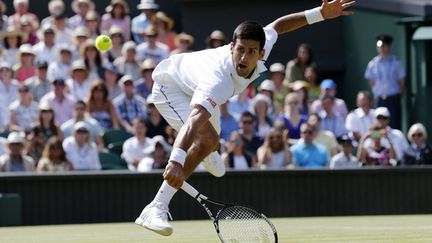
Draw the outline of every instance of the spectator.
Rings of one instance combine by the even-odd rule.
[[[142,62],[144,59],[148,58],[152,58],[154,59],[156,63],[158,63],[165,59],[169,56],[169,48],[166,44],[158,42],[157,40],[158,36],[158,32],[157,31],[153,26],[149,26],[144,30],[142,34],[143,34],[145,38],[145,42],[144,42],[140,44],[136,47],[136,58],[138,62]]]
[[[192,50],[190,49],[193,44],[194,44],[194,40],[193,36],[188,34],[184,32],[183,32],[175,36],[174,43],[176,48],[170,52],[170,55],[185,53],[191,52]]]
[[[36,68],[34,64],[34,61],[36,56],[31,45],[29,44],[24,44],[20,46],[18,54],[19,58],[19,62],[14,68],[15,79],[20,83],[24,83],[25,80],[36,75]]]
[[[283,109],[276,104],[275,105],[274,98],[276,94],[276,90],[274,82],[271,80],[267,79],[263,81],[258,88],[259,94],[261,94],[267,96],[270,100],[270,110],[272,114],[274,111],[277,115]]]
[[[110,49],[109,50],[105,52],[107,58],[110,63],[114,62],[115,59],[121,57],[123,44],[125,43],[125,38],[123,34],[123,30],[120,27],[116,26],[111,26],[109,29],[108,33],[112,41],[112,45]]]
[[[56,78],[57,77],[62,77],[66,80],[70,78],[69,74],[70,74],[72,63],[72,59],[73,51],[69,44],[63,43],[61,43],[58,47],[57,49],[58,53],[58,58],[56,58],[57,60],[51,62],[48,67],[48,71],[47,75],[48,79],[52,80]]]
[[[26,85],[20,85],[18,89],[19,95],[19,99],[10,104],[9,108],[10,114],[10,130],[15,131],[27,131],[31,128],[33,123],[37,121],[38,113],[38,103],[34,102],[32,97],[30,87]]]
[[[364,166],[395,166],[397,163],[395,150],[391,141],[388,135],[388,131],[379,124],[375,124],[371,126],[370,131],[363,136],[360,141],[358,152],[358,159],[362,162]]]
[[[13,15],[9,16],[8,21],[8,26],[12,26],[18,29],[19,29],[20,25],[20,21],[22,17],[24,17],[28,18],[30,22],[35,24],[35,26],[36,30],[39,26],[39,21],[38,17],[34,14],[28,11],[29,4],[29,0],[14,0],[13,3],[14,8],[15,12]]]
[[[235,131],[230,134],[230,139],[226,143],[226,151],[222,154],[222,158],[224,162],[226,167],[236,170],[242,170],[251,168],[256,166],[256,157],[255,153],[249,153],[246,149],[244,142],[241,135]]]
[[[137,94],[146,99],[148,98],[152,91],[153,84],[154,82],[152,76],[152,74],[155,68],[156,68],[156,64],[154,60],[150,58],[148,58],[144,60],[140,66],[140,70],[141,76],[136,82],[136,88]]]
[[[148,130],[146,125],[146,121],[142,118],[135,118],[133,121],[133,132],[134,136],[126,140],[123,144],[123,150],[122,157],[124,158],[128,165],[129,170],[136,171],[139,166],[140,162],[143,158],[151,156],[151,151],[149,151],[149,147],[153,146],[153,142],[146,134]]]
[[[174,39],[175,41],[176,34],[172,29],[174,25],[174,20],[167,16],[164,12],[160,11],[154,15],[155,22],[154,20],[154,26],[156,30],[157,34],[157,41],[164,44],[168,46],[168,48],[169,52],[173,51],[176,47],[175,46]]]
[[[36,60],[41,61],[45,61],[49,64],[50,63],[54,60],[56,59],[56,52],[57,50],[55,41],[56,31],[54,25],[47,24],[47,25],[42,26],[41,30],[38,31],[39,42],[33,46],[33,50],[36,56]]]
[[[73,62],[71,67],[70,78],[66,80],[66,85],[68,86],[68,90],[70,94],[76,100],[83,100],[87,97],[89,93],[90,87],[92,83],[88,78],[89,78],[89,71],[84,61],[80,59]]]
[[[132,133],[133,131],[132,126],[132,122],[135,118],[140,117],[146,118],[147,114],[146,105],[146,100],[140,96],[135,94],[135,89],[133,77],[129,75],[124,75],[119,81],[122,87],[122,94],[113,100],[113,104],[120,119],[120,123],[124,129]]]
[[[66,44],[70,46],[73,44],[73,30],[68,27],[70,26],[67,26],[67,17],[65,12],[60,12],[62,13],[59,13],[54,16],[54,20],[52,24],[55,28],[56,30],[55,41],[56,45]]]
[[[48,93],[51,89],[51,83],[49,82],[47,77],[48,63],[43,61],[38,61],[35,66],[37,67],[36,75],[25,80],[25,84],[30,87],[32,94],[32,96],[34,101],[39,102],[42,97]]]
[[[80,52],[79,52],[83,43],[85,43],[88,38],[90,38],[90,32],[88,28],[84,26],[80,26],[75,29],[74,29],[72,41],[73,43],[73,48],[72,59],[73,61],[77,60],[81,58]]]
[[[65,87],[66,86],[64,78],[55,78],[50,81],[53,87],[51,91],[41,98],[40,103],[49,103],[52,108],[53,108],[55,116],[55,123],[60,126],[62,124],[66,121],[72,118],[73,114],[73,106],[75,101],[73,97],[66,92]]]
[[[317,69],[315,65],[311,65],[311,66],[306,67],[304,75],[305,77],[305,81],[309,82],[308,83],[308,95],[310,103],[311,103],[316,100],[319,99],[320,93],[321,92],[320,87],[318,80],[318,74]]]
[[[406,73],[404,67],[398,58],[391,53],[391,46],[393,39],[390,35],[381,34],[377,37],[377,41],[376,43],[378,55],[369,62],[365,74],[365,78],[368,80],[376,99],[375,102],[376,107],[386,107],[392,115],[391,128],[400,129],[401,123],[401,95],[403,94],[405,87],[405,83]]]
[[[287,165],[291,163],[291,154],[289,146],[287,142],[288,137],[283,137],[283,133],[282,133],[276,128],[271,128],[269,132],[266,136],[263,145],[257,150],[258,166],[261,168],[283,168],[287,166]]]
[[[283,82],[285,78],[285,67],[283,64],[279,63],[273,63],[269,68],[270,78],[271,82],[272,80],[275,87],[273,101],[274,100],[276,104],[275,107],[275,114],[279,114],[279,111],[282,111],[282,108],[284,105],[285,96],[288,94],[288,90],[286,86],[283,83]]]
[[[96,48],[94,40],[90,39],[88,39],[81,47],[80,51],[82,59],[83,59],[87,69],[89,72],[87,79],[91,81],[92,82],[97,79],[103,79],[104,77],[104,69],[103,64],[104,62],[103,57],[99,50]]]
[[[8,18],[5,14],[5,13],[7,9],[6,4],[1,0],[0,1],[0,32],[3,32],[7,30],[8,22]]]
[[[358,159],[353,154],[353,142],[351,138],[347,135],[343,135],[339,140],[339,143],[342,149],[342,151],[331,158],[330,167],[331,169],[348,168],[358,168],[360,164],[359,163]]]
[[[404,153],[406,152],[409,147],[409,145],[405,136],[400,130],[392,128],[390,125],[391,118],[392,119],[390,111],[385,107],[379,107],[375,109],[375,115],[377,123],[384,129],[387,131],[386,133],[392,144],[396,154],[397,159],[400,163],[403,159]]]
[[[108,34],[111,26],[118,26],[123,30],[124,36],[123,34],[125,40],[130,40],[131,26],[131,20],[129,14],[129,7],[126,1],[122,0],[112,0],[109,6],[105,8],[106,13],[102,16],[102,20],[101,29],[102,33]]]
[[[72,164],[66,159],[66,154],[62,146],[62,142],[59,138],[55,137],[51,137],[46,144],[43,151],[42,156],[37,166],[37,171],[42,172],[42,171],[51,172],[71,171],[74,169]]]
[[[224,140],[224,141],[228,141],[230,137],[231,133],[239,129],[239,127],[238,123],[235,119],[228,111],[228,107],[229,99],[228,101],[220,106],[221,114],[221,127],[220,138]]]
[[[56,16],[65,12],[65,6],[63,0],[51,0],[48,2],[48,6],[49,16],[45,17],[41,22],[41,26],[44,26],[45,24],[49,24],[53,25],[55,21]]]
[[[248,111],[249,107],[250,107],[251,99],[247,97],[247,92],[246,90],[229,99],[228,108],[228,112],[238,121],[240,121],[241,116],[243,112]]]
[[[73,134],[65,139],[62,144],[63,149],[66,153],[66,158],[72,165],[75,170],[100,170],[101,166],[98,154],[98,150],[95,144],[91,141],[90,136],[90,130],[85,122],[79,122],[74,125],[74,129]]]
[[[273,124],[273,119],[270,114],[272,114],[272,103],[269,97],[266,96],[262,94],[257,94],[253,99],[251,103],[250,112],[255,115],[257,121],[256,132],[257,130],[257,135],[264,139],[270,130]]]
[[[8,130],[9,125],[10,121],[10,115],[7,108],[2,100],[1,96],[0,98],[0,132],[4,132]],[[3,144],[1,140],[0,143],[0,147],[2,147]],[[0,155],[2,154],[1,152],[3,148],[1,148],[0,149]]]
[[[432,146],[426,143],[427,139],[427,133],[426,129],[422,123],[416,123],[411,126],[408,132],[408,138],[410,142],[410,145],[404,156],[404,165],[432,165]]]
[[[101,34],[100,29],[101,19],[100,15],[97,11],[93,10],[89,10],[85,16],[85,25],[88,29],[90,34],[89,38],[94,40],[95,39]]]
[[[32,22],[30,18],[27,16],[25,15],[20,18],[20,25],[19,29],[26,33],[27,38],[25,43],[32,45],[32,46],[39,42],[39,40],[37,34],[38,27],[36,22]]]
[[[18,83],[17,79],[13,79],[13,72],[9,63],[5,62],[0,62],[0,97],[2,97],[4,102],[5,106],[9,107],[9,105],[17,99]]]
[[[131,75],[135,81],[136,80],[139,79],[140,75],[139,70],[140,66],[139,65],[139,61],[137,61],[137,48],[136,44],[132,41],[128,41],[123,45],[122,50],[122,55],[116,59],[115,59],[113,63],[121,74],[127,75]]]
[[[0,38],[3,42],[3,48],[1,51],[1,58],[3,62],[9,63],[10,66],[14,66],[19,63],[18,57],[19,47],[24,43],[26,43],[28,37],[26,32],[23,31],[12,26],[8,26],[6,31],[0,33]]]
[[[248,111],[244,111],[246,112],[243,112],[240,118],[240,134],[244,144],[247,152],[254,155],[255,156],[258,149],[263,143],[263,138],[259,137],[256,133],[256,119],[254,115]]]
[[[321,119],[321,130],[326,130],[330,131],[334,134],[336,138],[338,138],[348,133],[345,127],[345,123],[344,118],[339,115],[338,113],[334,112],[334,97],[326,95],[321,98],[321,102],[323,109],[323,110],[319,112],[319,115]]]
[[[147,136],[151,138],[156,137],[154,136],[160,135],[164,137],[166,139],[168,139],[168,135],[166,131],[168,126],[169,126],[165,119],[163,118],[155,106],[152,99],[150,98],[153,96],[148,96],[146,101],[148,114],[146,121],[146,125],[148,129],[147,132]]]
[[[372,97],[370,91],[359,91],[357,95],[356,104],[357,104],[357,108],[348,114],[345,121],[345,126],[348,131],[354,139],[358,142],[363,135],[369,130],[370,126],[374,123],[375,119],[375,110],[371,108],[372,104]]]
[[[307,116],[301,114],[299,109],[300,105],[300,99],[297,93],[290,93],[286,96],[285,100],[284,113],[279,116],[278,119],[283,121],[285,125],[289,132],[289,140],[295,143],[301,136],[300,131],[301,125],[307,121]]]
[[[348,113],[348,110],[345,101],[336,97],[336,83],[331,79],[326,79],[321,82],[320,89],[321,87],[321,93],[320,97],[329,96],[334,97],[334,102],[333,111],[336,115],[337,114],[345,119]],[[322,111],[323,109],[321,99],[318,99],[313,102],[311,106],[311,113],[318,113]]]
[[[12,132],[8,135],[6,144],[7,148],[7,152],[0,157],[0,172],[14,172],[33,171],[35,170],[35,166],[34,162],[32,158],[24,154],[24,146],[25,140],[24,135],[19,132]]]
[[[223,46],[228,43],[227,42],[225,35],[221,30],[213,30],[210,35],[206,38],[207,48],[210,49],[219,47]]]
[[[314,113],[310,115],[307,121],[307,123],[311,125],[314,130],[315,135],[314,142],[314,143],[323,145],[324,146],[331,157],[335,155],[338,151],[339,149],[337,141],[334,135],[331,131],[321,129],[321,119],[319,115]]]
[[[86,113],[87,107],[84,101],[81,100],[74,103],[74,117],[68,120],[61,125],[61,130],[64,137],[68,137],[72,135],[74,126],[77,123],[81,121],[86,123],[89,129],[91,137],[91,141],[96,143],[99,150],[104,149],[104,142],[102,136],[102,129],[99,124],[98,121],[93,118]]]
[[[111,129],[118,129],[120,123],[118,114],[116,112],[111,100],[108,99],[108,91],[105,85],[102,81],[97,81],[90,87],[90,94],[86,102],[88,111],[91,116],[98,121],[103,131]]]
[[[153,138],[150,146],[146,149],[146,153],[151,155],[143,158],[139,163],[137,170],[141,172],[146,172],[150,171],[154,169],[164,169],[167,164],[171,150],[172,150],[172,146],[168,144],[162,136],[158,135]]]
[[[116,67],[112,63],[108,62],[104,64],[104,82],[108,90],[109,94],[109,99],[112,100],[120,95],[121,95],[122,91],[120,86],[118,83],[118,81],[121,76],[121,75]]]
[[[133,36],[134,41],[138,44],[144,43],[144,39],[141,33],[145,29],[152,24],[154,13],[155,15],[155,11],[159,8],[158,4],[155,3],[154,0],[141,0],[140,4],[137,5],[137,9],[141,11],[141,13],[137,16],[132,19],[131,31]]]
[[[295,167],[309,168],[318,167],[327,167],[330,161],[329,156],[324,146],[317,144],[313,141],[315,134],[315,130],[311,125],[307,123],[303,123],[301,126],[301,140],[290,148],[292,155],[292,162]]]
[[[300,103],[299,107],[300,111],[301,114],[306,116],[309,114],[310,108],[309,96],[308,88],[309,90],[309,85],[306,81],[302,80],[297,80],[291,83],[290,83],[289,87],[290,91],[297,93],[299,97]]]
[[[313,55],[311,47],[307,44],[305,43],[301,43],[303,44],[300,44],[297,50],[297,54],[295,58],[289,61],[286,66],[285,77],[287,84],[293,82],[297,80],[305,80],[304,74],[305,72],[306,67],[307,67],[313,64]]]
[[[88,11],[93,10],[95,9],[95,5],[93,1],[91,0],[73,0],[71,4],[72,10],[74,11],[75,15],[70,18],[68,23],[71,29],[76,29],[76,28],[81,26],[85,26],[85,17]]]

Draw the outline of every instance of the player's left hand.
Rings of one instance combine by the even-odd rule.
[[[321,11],[322,16],[326,19],[332,19],[341,16],[345,16],[352,15],[355,13],[352,11],[345,11],[345,9],[350,7],[354,5],[356,3],[355,1],[345,0],[334,0],[330,2],[327,0],[322,0]]]

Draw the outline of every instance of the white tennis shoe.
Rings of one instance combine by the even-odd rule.
[[[172,234],[173,228],[168,222],[168,216],[171,220],[171,216],[167,207],[161,203],[156,202],[152,202],[144,208],[142,212],[139,217],[135,221],[135,223],[143,227],[153,231],[159,234],[164,236],[168,236]]]
[[[202,162],[202,164],[207,171],[213,175],[217,177],[221,177],[225,174],[226,170],[225,165],[219,153],[215,151],[214,151],[205,158]]]

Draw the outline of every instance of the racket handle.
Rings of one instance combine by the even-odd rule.
[[[181,185],[181,189],[191,196],[191,197],[196,198],[199,194],[199,192],[193,187],[188,183],[185,181],[184,180],[182,187]]]

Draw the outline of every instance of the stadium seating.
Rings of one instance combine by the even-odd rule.
[[[103,135],[103,139],[105,146],[107,146],[112,143],[119,142],[123,142],[127,139],[133,136],[132,134],[126,131],[118,129],[110,129],[112,130],[107,130]]]
[[[103,151],[99,152],[99,158],[103,170],[126,170],[127,168],[127,166],[125,162],[117,155],[113,153],[109,152],[101,152]]]

